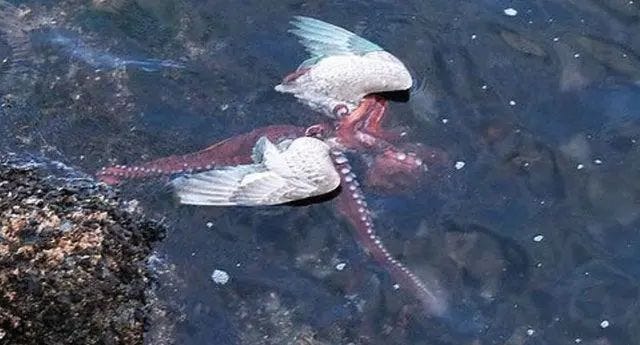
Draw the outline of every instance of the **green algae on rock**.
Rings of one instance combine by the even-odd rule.
[[[0,344],[142,344],[146,309],[145,296],[150,276],[145,263],[151,252],[150,244],[163,233],[160,225],[141,216],[121,208],[112,191],[87,179],[55,177],[36,164],[19,165],[4,159],[0,163]]]

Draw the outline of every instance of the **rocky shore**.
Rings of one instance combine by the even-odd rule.
[[[60,164],[21,159],[14,157],[0,159],[0,344],[142,344],[147,306],[145,295],[151,276],[146,264],[147,257],[151,254],[151,243],[163,235],[163,226],[146,218],[131,207],[123,207],[111,190],[86,177],[76,175]]]

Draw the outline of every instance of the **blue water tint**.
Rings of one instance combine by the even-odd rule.
[[[19,36],[0,22],[0,86],[12,91],[0,93],[0,145],[7,150],[37,152],[91,174],[103,165],[125,164],[194,151],[234,135],[273,123],[306,126],[328,120],[272,88],[309,56],[288,29],[293,15],[306,15],[340,25],[389,50],[408,66],[416,82],[408,102],[391,102],[385,126],[407,128],[406,141],[444,150],[450,161],[431,164],[417,187],[389,194],[362,183],[380,235],[390,251],[431,286],[442,288],[448,307],[442,315],[424,314],[410,293],[392,288],[395,282],[386,269],[370,259],[334,206],[335,201],[296,207],[258,208],[203,208],[179,206],[163,181],[133,181],[121,187],[125,197],[138,199],[149,214],[167,219],[172,229],[156,250],[167,262],[167,273],[158,278],[159,298],[170,312],[167,320],[150,320],[149,328],[171,325],[170,338],[181,344],[289,344],[296,340],[313,344],[634,344],[639,337],[640,227],[640,84],[640,3],[610,0],[472,1],[465,0],[401,1],[265,1],[119,0],[87,1],[18,1],[31,11],[23,18],[10,18],[24,29]],[[370,157],[350,156],[359,178],[365,176]],[[216,284],[209,278],[215,268],[230,274],[229,284]],[[517,9],[517,16],[505,15],[506,8]],[[20,64],[2,65],[5,57]]]
[[[186,68],[184,64],[175,61],[150,58],[146,59],[134,59],[126,56],[128,55],[121,56],[111,53],[104,48],[100,49],[92,46],[76,34],[67,31],[57,30],[52,30],[47,32],[43,32],[40,37],[35,39],[42,41],[41,44],[52,47],[71,60],[79,61],[97,69],[138,68],[147,72],[155,72],[164,69],[179,69]]]

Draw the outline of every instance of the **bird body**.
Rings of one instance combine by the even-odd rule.
[[[374,93],[406,90],[412,87],[412,79],[410,73],[401,61],[377,45],[347,30],[316,19],[297,16],[292,23],[295,27],[291,32],[299,37],[300,41],[311,55],[309,59],[303,62],[296,71],[284,79],[282,83],[275,87],[276,91],[293,94],[303,103],[331,117],[340,117],[342,110],[353,111],[364,96]]]

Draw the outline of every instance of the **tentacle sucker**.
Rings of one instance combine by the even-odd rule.
[[[378,263],[386,267],[393,279],[397,282],[394,287],[400,289],[405,287],[417,297],[431,315],[441,316],[446,311],[447,305],[445,298],[441,294],[431,290],[422,280],[400,261],[393,257],[376,232],[368,205],[355,175],[346,157],[341,151],[333,150],[332,155],[335,165],[341,176],[342,186],[342,191],[338,198],[338,210],[350,223],[360,243]]]

